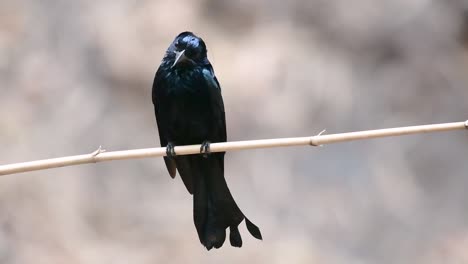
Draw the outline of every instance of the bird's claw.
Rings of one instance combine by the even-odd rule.
[[[176,156],[175,149],[174,150],[174,145],[172,143],[168,143],[166,147],[166,153],[167,157],[172,157]]]
[[[206,141],[208,140],[204,141],[201,145],[200,149],[200,153],[204,155],[202,156],[205,158],[207,158],[210,153],[210,141]]]

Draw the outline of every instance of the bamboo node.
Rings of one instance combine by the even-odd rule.
[[[313,137],[310,137],[309,145],[312,146],[317,147],[322,146],[315,143],[315,138],[314,137],[316,136],[311,136]]]
[[[99,146],[98,149],[91,153],[91,157],[93,158],[93,161],[95,157],[100,154],[106,151],[106,150],[101,147],[103,146]]]
[[[315,140],[316,137],[320,137],[325,131],[326,133],[326,129],[323,130],[315,136],[310,137],[309,144],[309,145],[313,146],[317,146],[318,147],[323,146],[321,145],[316,143]]]

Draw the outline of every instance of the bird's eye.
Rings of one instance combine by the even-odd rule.
[[[175,42],[175,47],[178,49],[182,48],[183,44],[181,40],[180,39]]]

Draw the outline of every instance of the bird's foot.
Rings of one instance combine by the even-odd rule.
[[[167,157],[172,157],[176,156],[175,150],[174,148],[174,144],[170,142],[170,143],[167,144],[166,149],[166,153]]]
[[[200,151],[200,153],[204,155],[202,156],[205,158],[207,158],[211,151],[210,150],[210,143],[211,145],[210,141],[207,140],[205,141],[201,144]]]

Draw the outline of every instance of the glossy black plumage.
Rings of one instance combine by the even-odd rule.
[[[170,154],[171,146],[197,144],[205,142],[223,142],[227,140],[224,108],[220,85],[214,74],[213,68],[208,60],[206,46],[203,40],[190,32],[183,32],[177,36],[166,52],[161,64],[156,73],[153,85],[152,96],[159,133],[161,146],[166,146]],[[207,249],[222,247],[226,237],[226,228],[230,228],[230,242],[232,246],[242,247],[242,240],[237,226],[245,219],[248,231],[256,238],[262,239],[259,228],[247,219],[238,207],[231,194],[224,178],[224,152],[222,153],[212,153],[206,156],[200,155],[192,155],[168,157],[163,157],[169,173],[173,178],[178,171],[189,193],[193,194],[194,210],[194,221],[200,241]]]

